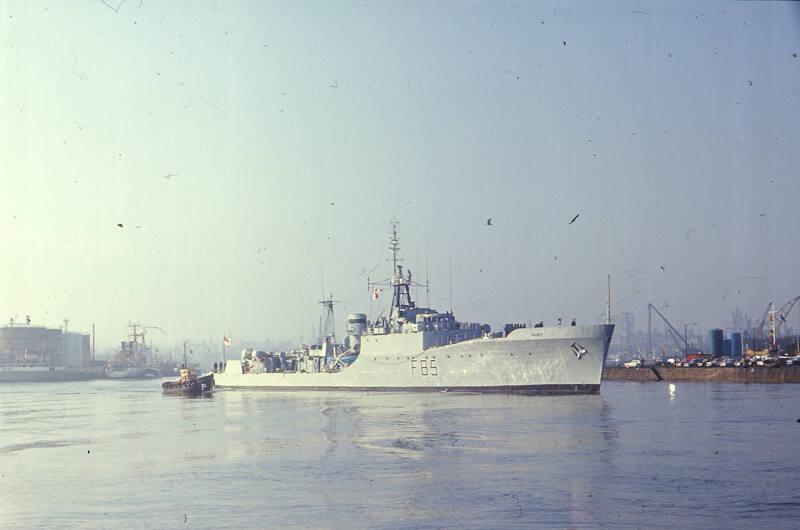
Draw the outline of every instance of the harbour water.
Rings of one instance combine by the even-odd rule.
[[[208,399],[161,396],[160,381],[97,381],[92,382],[0,385],[0,528],[355,528],[653,528],[796,528],[800,502],[797,442],[800,438],[800,385],[674,384],[604,383],[600,395],[549,397],[447,394],[220,391]]]

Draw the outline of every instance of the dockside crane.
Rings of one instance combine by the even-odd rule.
[[[800,295],[789,300],[778,310],[774,310],[774,302],[770,302],[764,315],[755,331],[755,337],[758,339],[764,339],[765,328],[769,329],[769,340],[768,348],[772,351],[777,351],[777,339],[780,334],[781,327],[786,323],[789,315],[793,308],[800,299]]]
[[[651,335],[651,328],[652,312],[655,311],[658,316],[663,320],[671,331],[671,336],[681,350],[688,351],[688,342],[670,322],[652,303],[648,303],[648,351],[652,356]]]
[[[777,325],[778,329],[787,322],[789,314],[798,301],[800,301],[800,296],[798,296],[788,301],[780,308],[776,314],[777,320]]]

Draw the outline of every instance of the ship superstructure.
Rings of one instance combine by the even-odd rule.
[[[320,346],[272,353],[244,349],[241,362],[230,361],[216,379],[218,387],[258,388],[278,390],[452,391],[523,393],[591,393],[599,391],[603,366],[614,329],[612,324],[579,326],[529,327],[511,323],[495,334],[487,324],[459,322],[451,311],[442,313],[430,308],[418,307],[412,298],[411,287],[428,285],[414,283],[410,270],[404,271],[399,262],[399,239],[397,223],[393,222],[389,249],[392,253],[392,276],[383,282],[368,283],[375,299],[380,298],[380,285],[388,287],[393,294],[388,317],[379,317],[371,323],[363,313],[348,316],[348,334],[342,346],[325,339]]]
[[[120,350],[110,363],[106,371],[106,377],[113,379],[134,379],[157,378],[163,376],[159,368],[155,365],[151,349],[146,342],[146,326],[141,326],[137,324],[128,324],[131,329],[130,340],[120,342]]]

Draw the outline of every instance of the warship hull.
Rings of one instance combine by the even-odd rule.
[[[338,371],[307,373],[301,371],[270,373],[254,373],[244,371],[241,363],[229,360],[224,371],[214,377],[218,388],[247,388],[277,391],[301,390],[306,391],[359,391],[464,392],[530,394],[583,394],[599,392],[603,367],[613,332],[614,325],[592,325],[537,328],[518,328],[501,338],[479,338],[452,343],[452,333],[425,332],[365,335],[362,339],[360,355],[352,364]]]

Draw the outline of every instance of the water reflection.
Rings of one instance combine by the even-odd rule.
[[[218,392],[214,401],[219,405],[224,462],[235,465],[250,480],[258,480],[262,495],[282,499],[285,488],[301,485],[311,505],[300,504],[295,508],[310,517],[322,506],[337,506],[336,512],[326,512],[326,524],[346,527],[353,513],[368,514],[370,526],[415,527],[440,524],[445,506],[458,507],[448,515],[448,526],[474,526],[475,521],[503,521],[526,526],[540,524],[543,511],[559,505],[553,520],[585,524],[602,499],[595,496],[607,474],[600,469],[612,467],[619,432],[611,409],[602,395],[550,397],[451,394],[299,392]],[[382,499],[378,507],[370,499]]]
[[[610,409],[601,396],[529,397],[523,396],[400,394],[342,394],[320,398],[319,411],[326,420],[322,430],[327,448],[325,465],[337,470],[339,483],[345,481],[350,494],[393,499],[380,516],[381,522],[393,525],[401,521],[410,526],[434,524],[444,501],[459,506],[454,524],[469,526],[476,517],[485,517],[488,511],[504,519],[533,522],[527,518],[539,512],[537,506],[548,505],[567,496],[571,514],[569,519],[576,524],[590,522],[599,475],[592,468],[611,464],[617,432]],[[356,473],[351,467],[353,461],[358,461],[358,474],[367,480],[347,480]],[[476,490],[484,501],[475,503]],[[550,480],[554,473],[560,478],[554,484]]]
[[[745,526],[757,519],[767,527],[792,527],[799,502],[793,486],[796,479],[792,443],[800,400],[799,386],[717,385],[681,383],[681,400],[662,384],[604,384],[602,395],[551,397],[428,394],[220,391],[211,399],[165,399],[155,383],[115,384],[99,382],[86,385],[80,393],[0,391],[5,404],[2,423],[0,498],[0,527],[111,527],[135,521],[143,527],[182,526],[184,517],[218,528],[281,527],[348,527],[358,520],[358,526],[398,528],[652,526],[654,513],[662,527]],[[752,506],[750,491],[770,491],[769,509]]]

